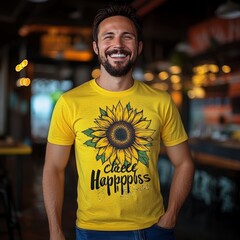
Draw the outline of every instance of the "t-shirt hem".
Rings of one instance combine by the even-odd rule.
[[[164,145],[168,147],[177,145],[188,140],[188,139],[187,135],[186,137],[178,139],[179,140],[174,140],[174,142],[166,142],[168,143],[164,142]]]
[[[103,226],[102,227],[98,225],[89,225],[83,224],[85,225],[80,224],[76,224],[76,228],[77,227],[81,229],[89,230],[102,231],[131,231],[144,229],[148,228],[157,223],[157,221],[156,221],[143,225],[132,225],[132,227],[129,227],[129,225],[122,225],[120,228],[117,223],[116,226],[107,226],[106,224]]]
[[[71,142],[67,142],[57,141],[56,139],[52,140],[53,139],[49,138],[46,140],[50,143],[57,145],[68,146],[73,145],[73,143]]]

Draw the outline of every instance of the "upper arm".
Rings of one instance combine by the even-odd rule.
[[[189,146],[187,141],[185,141],[181,143],[173,146],[170,146],[166,147],[166,151],[169,158],[173,165],[176,167],[183,163],[192,163],[192,158]]]
[[[45,169],[54,169],[59,171],[63,171],[65,168],[69,160],[71,149],[71,145],[56,145],[49,142],[48,141],[46,149],[45,162]]]

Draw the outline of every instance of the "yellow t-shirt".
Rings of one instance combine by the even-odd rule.
[[[167,146],[172,146],[187,140],[187,136],[177,109],[168,93],[156,90],[139,81],[135,81],[133,86],[128,90],[116,92],[110,92],[98,86],[95,80],[91,80],[63,94],[58,101],[54,109],[49,131],[48,141],[54,144],[65,145],[75,144],[76,163],[79,177],[77,190],[78,194],[77,226],[84,229],[103,230],[133,230],[146,228],[156,223],[164,211],[163,201],[161,193],[157,166],[160,149],[160,142]]]

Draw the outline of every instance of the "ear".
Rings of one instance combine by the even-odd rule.
[[[96,41],[93,41],[93,49],[96,55],[98,55],[98,47]]]
[[[140,55],[142,51],[143,47],[143,42],[141,41],[139,41],[138,46],[138,55]]]

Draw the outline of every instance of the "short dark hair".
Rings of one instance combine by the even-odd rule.
[[[132,7],[129,5],[112,4],[107,7],[103,8],[99,10],[98,11],[94,19],[93,26],[93,41],[99,42],[98,41],[99,24],[103,21],[103,20],[109,17],[116,16],[123,16],[129,18],[134,24],[136,28],[138,41],[142,41],[142,25],[143,27],[142,21],[138,15],[136,14],[136,10]]]

